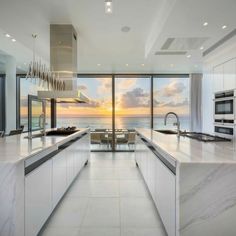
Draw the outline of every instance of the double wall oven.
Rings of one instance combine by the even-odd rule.
[[[215,93],[214,98],[214,124],[215,134],[218,136],[226,138],[233,139],[234,138],[235,126],[235,122],[236,102],[236,90],[229,90],[231,91],[227,91]]]

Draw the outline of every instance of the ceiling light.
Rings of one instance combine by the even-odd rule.
[[[126,66],[129,66],[129,64],[126,64]]]
[[[145,66],[145,64],[141,64],[141,66]]]
[[[101,66],[102,65],[98,63],[97,66]]]
[[[121,31],[125,33],[129,32],[130,31],[130,27],[129,26],[125,26],[121,28]]]
[[[12,37],[8,34],[6,34],[4,35],[8,38]]]
[[[187,58],[190,58],[191,57],[190,53],[188,56],[187,54]]]
[[[223,24],[222,29],[226,29],[227,27],[228,26],[224,25]]]
[[[200,50],[203,50],[205,48],[202,46],[201,45]]]
[[[112,12],[112,0],[105,0],[105,13],[107,14],[111,14]]]
[[[16,42],[16,41],[13,37],[12,42]]]
[[[208,24],[208,22],[204,22],[203,25],[203,26],[207,26]]]
[[[171,67],[174,67],[174,64],[170,64]]]

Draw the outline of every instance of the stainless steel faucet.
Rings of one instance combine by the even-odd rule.
[[[44,111],[39,117],[39,126],[41,130],[42,128],[42,133],[45,137],[46,135],[46,117]]]
[[[165,115],[164,120],[164,125],[168,124],[167,123],[167,119],[169,115],[174,115],[176,118],[177,122],[173,123],[174,126],[177,126],[177,135],[180,136],[180,123],[179,118],[177,114],[173,112],[169,112]]]

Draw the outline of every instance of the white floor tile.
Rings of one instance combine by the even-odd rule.
[[[113,168],[103,168],[91,167],[87,169],[85,169],[83,170],[78,177],[79,179],[83,179],[90,180],[88,179],[99,180],[114,180],[119,179],[119,174],[117,169]]]
[[[101,228],[103,229],[99,228],[82,228],[81,230],[80,228],[79,236],[120,236],[120,228]]]
[[[73,197],[119,197],[119,181],[117,180],[77,180],[72,187],[68,193],[68,196]]]
[[[80,226],[85,215],[85,214],[88,204],[89,199],[87,198],[73,198],[65,197],[61,203],[56,210],[48,224],[49,227],[80,227]]]
[[[121,236],[167,236],[167,235],[164,230],[163,228],[126,228],[121,230]]]
[[[149,198],[150,196],[143,180],[121,180],[120,183],[120,196],[123,197],[145,197]]]
[[[121,198],[121,227],[139,227],[143,228],[143,227],[147,228],[152,227],[160,227],[162,226],[161,221],[156,211],[153,203],[151,199],[145,198]]]
[[[119,198],[91,198],[88,207],[85,217],[82,224],[82,227],[120,227],[120,223],[119,204]]]
[[[117,169],[120,181],[121,180],[129,180],[142,179],[142,177],[140,173],[138,168],[135,166],[131,166],[133,167],[126,167]]]
[[[79,236],[79,228],[70,228],[54,227],[47,227],[42,233],[42,234],[39,235],[41,236]]]

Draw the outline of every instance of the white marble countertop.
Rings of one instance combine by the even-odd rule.
[[[56,149],[61,145],[75,138],[88,131],[90,130],[87,128],[78,128],[79,131],[71,135],[65,136],[59,136],[61,135],[55,136],[46,136],[30,139],[24,138],[29,135],[27,134],[29,133],[23,133],[20,135],[7,136],[3,138],[0,138],[0,163],[3,162],[11,162],[9,163],[18,162],[24,160],[32,156],[36,155],[42,151],[52,149],[52,151]]]
[[[140,128],[136,129],[137,133],[138,133],[155,147],[160,150],[170,158],[178,163],[236,163],[236,150],[235,146],[236,146],[234,141],[228,142],[203,142],[186,137],[174,135],[163,134],[153,130],[149,129]]]

